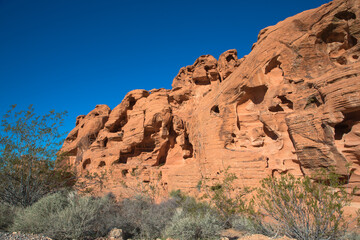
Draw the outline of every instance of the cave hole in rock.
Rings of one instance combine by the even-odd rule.
[[[281,66],[281,62],[278,60],[279,56],[275,56],[277,57],[273,57],[269,62],[265,68],[265,74],[267,74],[272,71],[272,70],[276,68],[280,68],[281,70],[280,64]]]
[[[271,106],[267,109],[269,109],[269,111],[273,112],[277,112],[284,111],[284,109],[279,105],[275,105],[277,106]]]
[[[335,125],[335,134],[334,136],[335,140],[342,140],[343,136],[351,131],[353,126],[354,125],[359,122],[360,122],[360,110],[358,110],[353,112],[347,113],[344,114],[344,118],[342,122]]]
[[[343,43],[345,40],[345,33],[341,32],[334,32],[334,31],[337,27],[337,25],[332,23],[331,23],[324,29],[319,33],[317,35],[317,39],[319,39],[315,42],[320,43],[322,42],[327,43],[338,42]]]
[[[195,79],[194,82],[196,85],[210,85],[211,83],[209,78],[207,77],[205,78],[199,79]]]
[[[133,108],[136,103],[136,101],[134,97],[129,97],[129,105],[128,110],[133,110]]]
[[[132,148],[132,152],[126,153],[120,153],[120,155],[119,159],[113,162],[113,164],[125,164],[127,163],[127,159],[133,155],[133,150]]]
[[[134,156],[138,156],[139,155],[143,152],[153,152],[156,146],[155,141],[152,137],[151,139],[151,135],[144,137],[143,141],[135,146],[134,149],[135,149],[134,153]]]
[[[344,122],[343,122],[341,123],[340,123],[336,125],[335,126],[335,137],[334,135],[335,140],[341,140],[343,137],[343,135],[348,133],[352,130],[351,129],[350,125]]]
[[[346,11],[342,11],[335,14],[335,16],[336,18],[345,20],[356,19],[356,15],[352,12],[345,10]]]
[[[107,166],[106,165],[105,161],[101,161],[98,166],[98,167],[102,168],[101,167]]]
[[[209,66],[205,65],[204,67],[205,71],[208,71],[212,68]]]
[[[90,159],[86,159],[83,163],[82,165],[83,169],[86,169],[87,167],[91,162],[91,160]]]
[[[235,61],[234,57],[232,55],[228,55],[226,58],[227,63],[228,62]]]
[[[95,116],[99,116],[100,114],[96,112],[94,115]]]
[[[184,133],[184,135],[185,143],[183,147],[183,150],[188,150],[189,152],[189,154],[185,156],[183,156],[184,158],[185,159],[193,157],[193,146],[189,139],[189,136],[186,130]]]
[[[266,93],[268,89],[265,85],[260,85],[262,86],[254,87],[246,87],[246,85],[243,89],[245,92],[246,93],[241,101],[239,101],[238,105],[240,105],[244,103],[250,99],[254,104],[260,104],[264,99]]]
[[[121,116],[117,119],[113,125],[109,130],[112,134],[113,133],[121,131],[122,127],[126,124],[128,120],[127,116],[127,112],[125,110],[125,112],[121,114]]]
[[[343,56],[339,57],[336,59],[336,62],[340,64],[341,65],[346,65],[347,63],[347,59]]]
[[[156,146],[155,141],[151,136],[154,132],[155,133],[154,131],[150,131],[146,129],[145,130],[144,135],[144,139],[139,143],[131,147],[131,151],[130,152],[120,153],[120,155],[119,159],[113,162],[113,164],[126,164],[128,160],[128,158],[132,157],[136,157],[140,155],[141,153],[146,152],[153,152]]]
[[[104,139],[100,141],[100,147],[106,148],[107,147],[108,139],[106,136]]]
[[[221,112],[220,111],[218,105],[214,105],[211,109],[211,113],[217,115]]]
[[[343,45],[339,48],[342,49],[347,50],[351,48],[356,45],[358,41],[354,36],[350,35],[347,37],[347,41],[345,41]]]
[[[267,136],[269,137],[273,140],[277,140],[278,138],[278,136],[275,132],[270,129],[264,124],[263,126],[263,130],[266,135]]]
[[[233,133],[232,132],[231,137],[235,137],[234,138],[237,136],[235,135],[237,134]]]
[[[310,106],[312,105],[316,105],[314,106],[319,107],[321,104],[318,99],[314,96],[309,96],[311,97],[308,97],[305,107],[305,109]]]
[[[66,156],[77,156],[78,151],[77,147],[75,148],[74,148],[71,150],[67,152],[66,151]]]
[[[288,99],[284,96],[278,96],[278,97],[281,101],[282,104],[286,105],[289,109],[293,109],[293,102]]]
[[[349,38],[349,42],[350,46],[348,47],[352,47],[355,46],[358,42],[358,41],[354,36],[350,36]]]
[[[129,172],[127,169],[122,169],[124,170],[121,170],[122,177],[126,177]]]
[[[358,59],[360,57],[357,55],[352,55],[353,60],[354,59]]]

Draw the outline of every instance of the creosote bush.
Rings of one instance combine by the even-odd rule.
[[[123,230],[126,237],[130,237],[134,239],[153,239],[160,238],[165,227],[171,220],[174,214],[178,204],[174,199],[169,199],[158,204],[154,203],[150,198],[143,195],[138,195],[131,199],[127,199],[123,200],[120,204],[121,208],[119,215],[119,217],[116,222],[118,228],[120,228]]]
[[[263,214],[272,218],[278,226],[269,230],[274,230],[293,238],[301,240],[330,239],[340,239],[345,233],[348,227],[348,221],[345,220],[343,208],[350,204],[351,198],[353,194],[348,194],[342,184],[344,183],[338,174],[331,172],[326,172],[323,170],[316,175],[317,182],[313,180],[308,176],[297,178],[290,174],[283,175],[279,178],[269,177],[262,180],[257,196],[260,208]]]
[[[165,232],[165,236],[170,237],[177,239],[187,240],[208,239],[219,239],[220,232],[223,228],[223,225],[218,215],[214,214],[214,212],[210,211],[202,213],[203,212],[198,212],[190,214],[180,209],[174,216],[168,227],[166,228]]]
[[[103,236],[113,227],[112,222],[115,208],[111,196],[106,196],[101,198],[97,198],[84,196],[82,197],[73,192],[69,193],[56,193],[45,197],[16,215],[11,230],[18,231],[44,234],[55,239],[78,239],[93,238]]]
[[[211,207],[208,203],[198,201],[194,198],[185,195],[179,191],[175,191],[170,194],[179,202],[179,207],[170,222],[167,226],[164,232],[164,236],[173,238],[178,239],[190,240],[191,239],[218,239],[221,230],[224,229],[224,224],[221,217],[215,209]]]

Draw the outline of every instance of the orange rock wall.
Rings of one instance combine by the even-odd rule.
[[[80,179],[87,175],[105,173],[101,187],[95,186],[102,192],[113,192],[120,195],[154,186],[161,196],[176,188],[196,195],[199,179],[217,179],[227,167],[239,177],[236,183],[239,187],[256,185],[263,177],[289,172],[298,175],[309,174],[318,168],[334,166],[338,173],[348,177],[350,186],[360,186],[360,0],[335,0],[316,9],[306,11],[260,31],[258,38],[250,54],[238,60],[236,50],[228,50],[216,60],[212,55],[200,56],[193,65],[181,68],[172,85],[173,89],[136,90],[129,92],[121,103],[112,110],[107,105],[99,105],[86,116],[79,116],[76,121],[76,127],[70,132],[61,150],[67,153],[66,163],[74,166]],[[351,164],[351,170],[347,170],[347,164]]]

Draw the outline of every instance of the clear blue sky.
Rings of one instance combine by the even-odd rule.
[[[0,115],[4,113],[11,104],[17,104],[21,109],[33,103],[37,113],[42,114],[52,109],[59,111],[68,110],[64,131],[70,131],[75,125],[76,115],[86,114],[98,104],[106,104],[112,108],[119,104],[128,91],[135,89],[171,88],[172,80],[182,66],[191,65],[199,55],[210,54],[217,58],[223,52],[229,49],[237,48],[239,57],[248,54],[261,29],[302,11],[320,6],[330,0],[304,0],[298,1],[286,0],[263,0],[251,1],[229,0],[206,1],[172,0],[162,1],[152,0],[0,0]]]

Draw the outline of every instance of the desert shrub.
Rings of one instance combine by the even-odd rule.
[[[204,179],[198,183],[198,188],[204,190],[206,194],[202,198],[208,199],[210,203],[218,213],[227,228],[231,228],[232,227],[233,218],[238,218],[239,214],[243,214],[244,215],[254,211],[253,201],[249,201],[244,197],[253,191],[249,188],[241,188],[235,187],[234,182],[237,178],[235,174],[229,172],[229,167],[219,172],[220,174],[219,180],[214,183],[208,181]]]
[[[340,239],[349,240],[360,240],[360,233],[358,232],[352,231],[354,232],[350,232],[346,233],[346,235],[342,238]]]
[[[117,227],[122,229],[124,231],[125,237],[130,237],[136,239],[154,239],[160,237],[165,227],[171,220],[176,209],[178,205],[174,199],[170,199],[162,202],[158,204],[153,203],[151,199],[143,195],[138,195],[131,199],[125,199],[121,204],[121,209],[119,217],[117,221]]]
[[[352,194],[348,194],[342,186],[341,178],[337,175],[331,172],[327,172],[323,171],[318,173],[316,182],[312,180],[307,176],[300,178],[295,178],[292,174],[283,175],[279,178],[268,177],[262,180],[261,186],[258,190],[257,198],[259,199],[259,205],[265,216],[271,217],[278,225],[277,230],[282,232],[289,237],[306,240],[319,239],[340,239],[345,233],[348,226],[348,222],[344,220],[343,207],[349,205]]]
[[[230,225],[233,226],[231,227],[239,231],[242,231],[255,234],[256,233],[264,233],[261,231],[259,231],[256,221],[255,221],[250,217],[248,217],[244,215],[239,215],[232,217]]]
[[[0,231],[4,231],[8,230],[9,226],[13,223],[15,212],[16,214],[17,208],[13,206],[12,206],[7,203],[3,202],[0,201]]]
[[[177,204],[173,199],[168,199],[170,200],[164,201],[159,204],[152,205],[149,209],[143,212],[143,221],[141,224],[141,235],[140,233],[141,238],[149,239],[153,239],[161,237],[162,233],[167,225],[171,220],[176,210]]]
[[[47,230],[48,235],[58,239],[83,239],[89,237],[93,238],[106,235],[113,225],[113,214],[117,212],[114,209],[113,200],[111,196],[107,196],[100,198],[88,197],[90,196],[81,197],[76,194],[71,194],[68,199],[69,203],[65,209],[56,214],[56,220],[52,226],[52,227]]]
[[[175,214],[172,220],[165,230],[164,236],[173,238],[178,239],[186,240],[205,239],[219,239],[219,235],[221,230],[223,229],[223,225],[218,216],[211,211],[203,212],[193,212],[190,214],[183,209],[179,209]]]
[[[66,194],[59,192],[44,197],[35,203],[31,206],[21,210],[16,214],[12,228],[11,226],[12,231],[18,231],[36,233],[43,233],[47,231],[55,219],[54,218],[58,212],[64,209],[68,204]]]
[[[66,168],[55,168],[55,160],[61,160],[61,156],[57,154],[63,142],[62,137],[64,134],[59,131],[63,123],[63,117],[66,113],[57,113],[51,110],[48,114],[40,115],[36,114],[34,108],[30,105],[27,110],[16,111],[16,105],[13,105],[9,111],[1,118],[0,129],[0,200],[9,204],[26,207],[31,205],[48,194],[67,186],[71,186],[75,176]]]
[[[177,203],[178,207],[173,217],[165,229],[163,236],[166,237],[171,237],[177,239],[215,239],[219,237],[220,231],[224,228],[224,224],[217,210],[212,207],[206,202],[197,201],[195,198],[183,194],[180,190],[174,191],[170,194]]]
[[[85,196],[83,197],[73,193],[56,193],[43,198],[34,204],[16,215],[12,229],[14,231],[18,231],[36,233],[41,233],[56,239],[78,239],[93,238],[106,235],[110,228],[113,227],[112,222],[117,211],[114,211],[115,206],[111,196],[107,196],[99,198]]]

